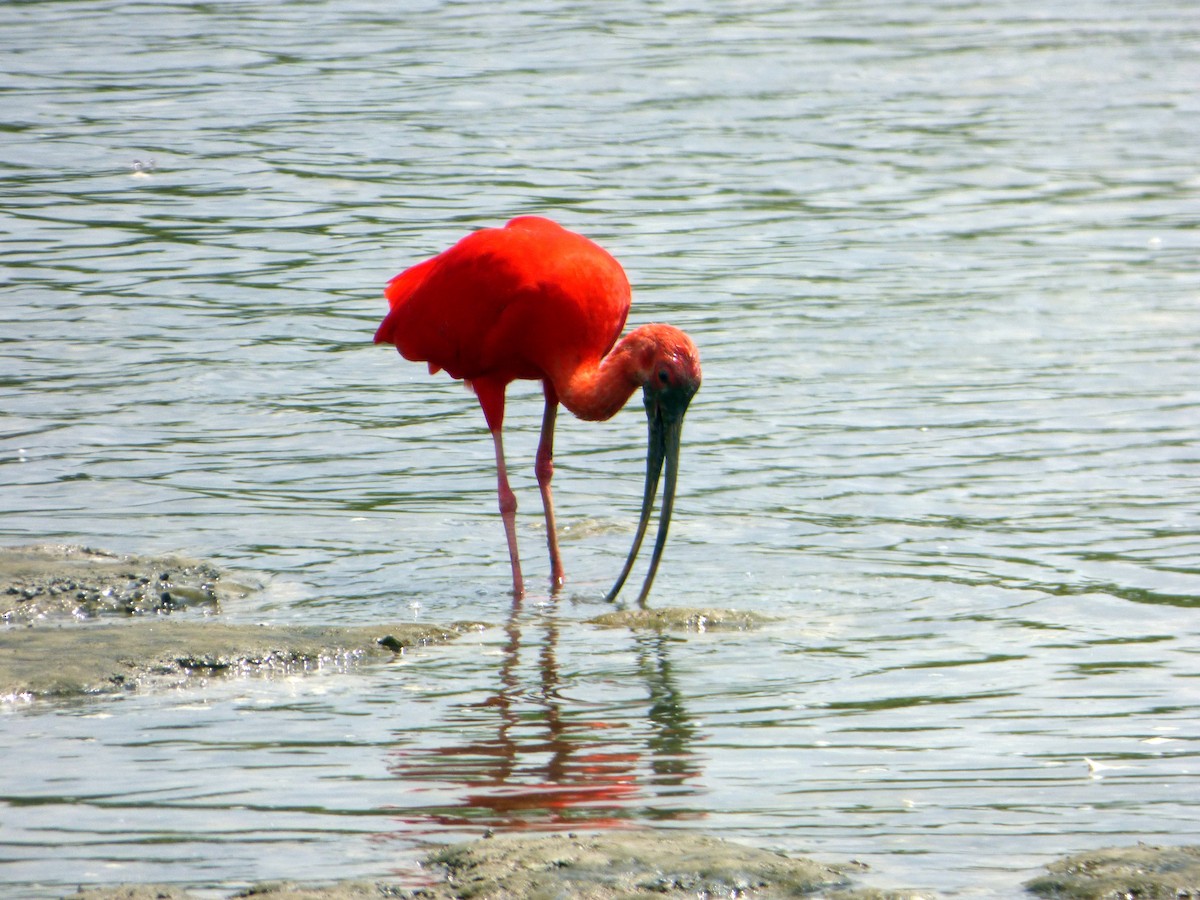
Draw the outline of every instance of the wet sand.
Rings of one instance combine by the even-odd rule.
[[[124,557],[89,548],[46,545],[0,549],[0,615],[9,626],[0,628],[0,701],[35,702],[122,691],[166,689],[196,679],[257,672],[290,674],[327,666],[388,659],[410,647],[452,640],[478,623],[423,626],[392,624],[353,627],[232,625],[218,620],[221,604],[255,589],[252,583],[234,580],[210,564],[173,557]],[[449,900],[500,898],[580,898],[584,900],[719,897],[763,898],[816,896],[846,900],[890,900],[935,896],[915,890],[879,890],[854,886],[866,867],[854,862],[831,865],[757,849],[690,832],[645,829],[599,835],[497,836],[457,844],[432,852],[405,883],[354,881],[321,885],[259,884],[242,891],[150,884],[82,888],[69,896],[91,900],[196,900],[218,896],[328,900],[373,897]],[[1032,894],[1047,898],[1169,900],[1200,897],[1200,847],[1163,848],[1138,845],[1065,857],[1023,887]],[[618,610],[591,620],[595,626],[687,630],[752,629],[765,619],[723,609]]]
[[[145,622],[49,628],[25,628],[0,631],[0,701],[44,699],[179,686],[190,679],[253,673],[287,675],[331,665],[346,666],[371,659],[388,659],[410,647],[451,640],[471,626],[422,626],[399,624],[357,627],[309,626],[282,627],[162,620]]]

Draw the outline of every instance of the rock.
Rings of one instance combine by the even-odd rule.
[[[1026,890],[1043,897],[1076,900],[1197,900],[1200,896],[1200,846],[1159,847],[1139,844],[1134,847],[1102,849],[1073,855],[1047,866],[1048,874],[1025,883]]]
[[[757,849],[689,831],[631,831],[584,835],[564,834],[545,837],[501,836],[452,845],[431,853],[425,860],[424,878],[408,878],[407,885],[350,881],[312,887],[285,882],[260,884],[231,896],[259,900],[363,900],[380,896],[409,900],[513,900],[690,900],[716,897],[767,900],[817,895],[835,900],[918,900],[926,894],[853,889],[846,870],[860,870],[862,865],[834,866]],[[152,900],[154,886],[83,889],[70,900]],[[164,900],[198,900],[170,886],[162,888]]]
[[[848,885],[848,879],[842,869],[691,833],[627,831],[584,836],[562,835],[532,839],[519,836],[495,837],[447,847],[428,856],[427,865],[444,872],[445,881],[428,896],[442,900],[502,898],[570,897],[574,900],[633,900],[657,898],[734,897],[760,898],[791,897]]]
[[[91,619],[106,615],[125,616],[175,612],[194,606],[206,612],[217,612],[222,601],[248,594],[254,587],[233,582],[214,565],[174,556],[150,557],[123,556],[92,548],[73,545],[34,545],[0,548],[0,620],[14,624]]]

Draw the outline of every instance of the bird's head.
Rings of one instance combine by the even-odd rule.
[[[637,602],[643,606],[651,588],[666,542],[674,502],[683,418],[702,381],[698,349],[686,334],[673,326],[656,324],[642,327],[633,333],[638,336],[636,372],[642,385],[649,432],[643,506],[633,546],[619,579],[608,596],[609,601],[615,600],[631,570],[645,534],[665,462],[666,478],[659,527],[649,568]]]
[[[680,418],[699,388],[702,380],[698,350],[689,336],[678,329],[668,325],[651,325],[644,328],[652,334],[653,342],[644,353],[643,376],[643,390],[648,406],[653,397],[656,403],[670,409],[678,409]]]

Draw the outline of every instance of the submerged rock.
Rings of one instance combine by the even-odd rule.
[[[80,887],[76,893],[69,895],[74,900],[85,898],[89,900],[195,900],[195,895],[183,888],[171,885],[146,884],[142,885],[121,885],[113,887],[89,888]]]
[[[718,630],[750,630],[773,620],[768,617],[751,612],[715,608],[674,607],[657,609],[629,609],[613,611],[587,620],[589,624],[605,627],[622,627],[637,630],[690,630],[695,631]]]
[[[1186,898],[1200,898],[1200,846],[1161,847],[1139,844],[1134,847],[1100,849],[1071,856],[1047,866],[1048,874],[1025,883],[1027,890],[1043,897],[1076,900],[1124,900],[1129,897],[1138,900],[1182,900]]]

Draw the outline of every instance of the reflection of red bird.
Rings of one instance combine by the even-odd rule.
[[[493,438],[497,465],[499,502],[510,553],[515,598],[524,596],[515,531],[516,500],[507,478],[501,437],[506,386],[517,378],[543,381],[545,410],[535,469],[545,508],[553,588],[563,581],[551,496],[553,434],[558,402],[583,420],[603,420],[612,417],[641,385],[651,431],[643,506],[634,544],[624,569],[608,599],[614,599],[631,568],[644,535],[665,460],[667,475],[656,546],[638,603],[645,604],[665,543],[673,504],[683,415],[701,380],[698,351],[690,338],[676,327],[658,324],[641,326],[617,341],[630,307],[630,288],[623,270],[613,257],[591,241],[544,218],[520,217],[500,229],[486,229],[471,234],[446,251],[395,276],[385,290],[391,308],[375,335],[375,343],[393,343],[407,360],[428,362],[431,375],[439,370],[469,382],[479,400]]]

